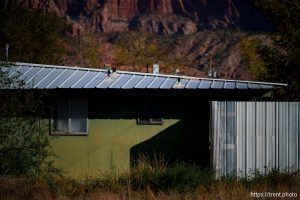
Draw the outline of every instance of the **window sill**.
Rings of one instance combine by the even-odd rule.
[[[137,119],[137,125],[163,125],[163,121],[161,118],[161,121],[154,121],[150,119],[151,120],[143,120]]]
[[[54,136],[88,136],[88,133],[75,133],[61,132],[50,132],[49,135]]]

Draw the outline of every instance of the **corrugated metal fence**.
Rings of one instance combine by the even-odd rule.
[[[275,168],[284,171],[292,172],[300,169],[300,102],[215,102],[212,102],[212,140],[213,166],[219,176],[237,173],[238,176],[253,175],[255,169],[264,174],[269,169]]]

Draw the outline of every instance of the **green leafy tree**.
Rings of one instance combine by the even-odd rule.
[[[60,171],[53,167],[52,162],[50,158],[53,154],[49,142],[47,135],[47,124],[41,119],[45,116],[43,111],[41,94],[26,90],[20,90],[26,85],[17,78],[21,75],[17,74],[10,76],[9,74],[10,64],[4,63],[0,63],[0,164],[0,175],[14,175],[18,176],[22,175],[33,176],[46,175],[59,172]]]
[[[0,9],[0,46],[2,50],[0,53],[0,59],[5,61],[5,52],[4,50],[5,44],[9,44],[9,60],[14,61],[37,63],[58,64],[62,64],[65,53],[65,49],[62,35],[67,27],[64,21],[54,14],[38,9],[27,9],[22,7],[14,1],[10,1]]]
[[[244,58],[249,67],[250,71],[255,79],[288,83],[288,87],[285,91],[284,99],[300,99],[300,20],[300,0],[254,0],[255,4],[259,10],[273,22],[277,29],[274,33],[270,34],[271,42],[270,44],[266,44],[263,40],[251,37],[243,38],[241,42],[241,51]]]

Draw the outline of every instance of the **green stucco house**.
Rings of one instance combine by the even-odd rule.
[[[65,171],[70,176],[74,177],[97,176],[101,173],[110,172],[121,172],[128,171],[141,153],[149,155],[162,154],[168,162],[181,161],[192,162],[204,166],[211,166],[210,124],[211,120],[211,101],[245,100],[260,97],[278,88],[285,86],[284,84],[203,78],[169,75],[83,68],[22,63],[16,63],[11,68],[3,68],[11,75],[17,75],[25,84],[24,90],[47,91],[47,101],[51,108],[49,112],[49,136],[51,140],[51,144],[56,154],[55,165]]]

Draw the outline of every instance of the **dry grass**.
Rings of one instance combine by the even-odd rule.
[[[250,192],[292,192],[297,193],[300,197],[300,173],[289,174],[285,173],[279,173],[278,170],[270,170],[269,175],[264,175],[255,173],[255,179],[238,179],[234,177],[223,178],[219,180],[214,179],[211,172],[193,165],[184,164],[184,163],[168,166],[163,162],[163,158],[157,157],[154,162],[149,160],[145,157],[141,157],[135,168],[129,174],[107,174],[97,178],[89,178],[82,180],[52,176],[24,178],[4,176],[0,177],[0,200],[16,200],[20,199],[29,200],[57,200],[131,200],[136,200],[140,199],[149,200],[188,200],[215,199],[219,200],[232,199],[251,199]]]
[[[195,190],[187,192],[169,191],[154,192],[149,185],[144,190],[132,191],[129,186],[124,185],[116,190],[113,188],[107,188],[104,186],[91,187],[90,185],[86,185],[72,179],[62,179],[53,180],[53,183],[49,183],[47,180],[38,178],[32,179],[5,177],[0,177],[0,199],[9,200],[22,199],[26,200],[27,199],[33,200],[38,199],[52,200],[56,199],[61,200],[123,200],[136,200],[140,199],[151,200],[171,200],[214,199],[220,200],[231,199],[251,199],[250,192],[295,192],[300,194],[299,180],[289,180],[290,177],[281,178],[281,182],[276,183],[276,185],[271,186],[267,180],[260,180],[259,182],[248,185],[238,180],[220,180],[210,187],[199,186]]]

